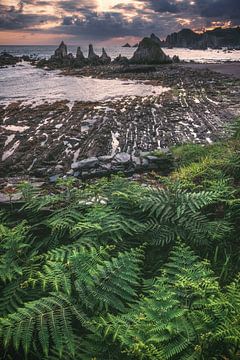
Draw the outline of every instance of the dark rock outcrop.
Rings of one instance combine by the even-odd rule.
[[[58,59],[63,59],[67,57],[67,48],[66,44],[62,41],[58,48],[56,49],[54,54],[53,57],[53,58]]]
[[[99,56],[94,52],[92,44],[89,45],[88,56],[88,60],[92,61],[96,61],[99,60]]]
[[[156,41],[150,38],[145,37],[140,43],[138,47],[130,61],[133,64],[145,64],[149,65],[154,64],[158,64],[171,63],[171,59],[164,53],[159,44],[156,43]]]
[[[126,43],[126,44],[121,47],[131,48],[131,45],[128,43]]]
[[[22,59],[18,57],[16,57],[12,55],[5,52],[4,52],[0,54],[0,67],[4,67],[9,65],[13,65],[17,64],[17,63],[22,61]]]
[[[129,63],[129,59],[128,61],[127,57],[125,57],[120,54],[119,53],[119,57],[118,55],[113,61],[113,64],[120,65],[128,65]]]
[[[100,58],[101,63],[104,65],[109,65],[111,62],[111,57],[108,56],[104,48],[102,48],[102,54]]]
[[[209,30],[200,34],[195,32],[190,29],[182,29],[181,31],[173,33],[167,36],[166,41],[162,42],[162,46],[167,47],[175,47],[197,49],[204,49],[211,48],[216,49],[220,48],[225,47],[240,49],[240,26],[235,28],[229,28],[225,29],[221,28],[217,28],[213,30]]]
[[[77,48],[76,59],[81,60],[85,60],[85,58],[81,49],[81,47],[79,47]]]
[[[152,40],[158,44],[158,45],[162,46],[162,42],[153,32],[150,37],[151,39]]]

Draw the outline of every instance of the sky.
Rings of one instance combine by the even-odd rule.
[[[62,39],[69,44],[77,45],[91,42],[108,45],[115,44],[121,44],[125,42],[136,43],[141,38],[155,32],[162,40],[170,33],[186,28],[190,28],[198,31],[219,26],[235,26],[240,25],[240,0],[48,0],[0,0],[0,44],[27,44],[31,45],[58,44]]]

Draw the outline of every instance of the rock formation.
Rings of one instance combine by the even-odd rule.
[[[67,48],[66,44],[62,41],[58,48],[56,49],[53,57],[56,59],[63,59],[67,57]]]
[[[27,59],[19,58],[21,57],[16,57],[12,55],[5,52],[4,52],[0,54],[0,68],[3,67],[4,67],[8,65],[13,65],[17,64],[17,63],[22,61],[22,59],[25,60]],[[30,59],[26,60],[29,61]]]
[[[101,63],[104,65],[109,65],[111,62],[111,57],[108,56],[104,48],[102,48],[102,54],[100,58]]]
[[[149,65],[154,64],[161,64],[168,63],[172,62],[170,58],[164,53],[159,44],[157,44],[155,40],[145,37],[140,43],[138,47],[130,61],[133,64],[145,64]]]
[[[85,58],[81,49],[81,47],[79,47],[77,48],[76,59],[81,60],[85,60]]]
[[[113,64],[120,65],[128,65],[129,63],[129,59],[128,61],[127,57],[125,57],[120,54],[119,53],[119,57],[118,55],[113,61]]]
[[[153,32],[150,37],[151,39],[159,45],[161,46],[162,44],[162,42]]]
[[[131,48],[131,45],[128,43],[126,43],[126,44],[121,47]]]
[[[93,47],[93,45],[91,44],[89,45],[88,60],[89,60],[91,64],[95,64],[99,63],[99,56],[96,54],[95,53]]]
[[[196,33],[190,29],[183,29],[177,33],[173,33],[167,36],[166,41],[162,42],[162,46],[169,47],[191,48],[194,49],[203,49],[212,48],[216,49],[224,47],[228,47],[233,48],[240,49],[240,26],[235,28],[226,28],[228,29],[217,28],[213,30],[209,30],[201,34]]]

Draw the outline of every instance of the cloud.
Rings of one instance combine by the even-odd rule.
[[[31,31],[31,33],[54,34],[69,36],[69,38],[78,40],[79,38],[85,41],[99,41],[108,40],[112,38],[133,37],[139,38],[154,32],[162,38],[166,37],[169,33],[180,30],[183,27],[200,28],[211,24],[212,22],[227,21],[231,20],[233,24],[240,25],[240,0],[131,0],[107,1],[109,11],[105,11],[99,12],[101,8],[99,0],[53,0],[49,2],[45,0],[10,0],[14,6],[6,6],[6,0],[0,0],[0,30],[8,30]]]
[[[57,19],[55,16],[49,15],[24,14],[23,9],[23,5],[24,4],[20,3],[17,7],[13,6],[8,6],[0,4],[0,29],[9,30],[24,29],[31,28],[37,25],[41,25],[49,21],[53,21]]]

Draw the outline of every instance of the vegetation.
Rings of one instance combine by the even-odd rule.
[[[90,184],[80,183],[74,179],[60,180],[52,193],[38,193],[30,184],[24,183],[20,186],[25,201],[21,205],[12,203],[1,212],[0,239],[0,331],[2,359],[99,360],[127,360],[240,359],[240,245],[239,241],[240,225],[240,196],[239,192],[240,170],[240,147],[239,130],[240,126],[236,125],[231,140],[204,147],[200,145],[187,145],[171,149],[175,159],[175,170],[166,178],[153,173],[154,185],[147,186],[119,177]]]

